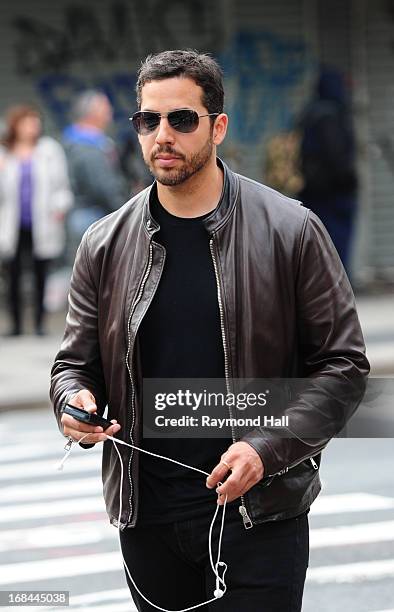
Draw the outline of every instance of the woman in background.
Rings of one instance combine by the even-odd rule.
[[[61,255],[65,242],[64,223],[65,214],[72,204],[72,195],[69,185],[65,155],[60,144],[53,139],[42,135],[42,124],[39,111],[30,105],[13,106],[7,113],[5,133],[2,140],[2,148],[0,152],[0,255],[4,261],[8,284],[8,301],[12,323],[12,327],[7,335],[18,335],[22,333],[20,281],[26,254],[31,259],[35,283],[34,321],[36,334],[40,335],[44,334],[44,293],[49,261]]]

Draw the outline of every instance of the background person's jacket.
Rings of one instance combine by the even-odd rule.
[[[121,172],[115,144],[108,136],[99,130],[85,129],[76,125],[71,125],[63,132],[63,140],[69,166],[70,179],[75,197],[75,209],[97,209],[101,211],[101,217],[119,208],[125,200],[126,189]]]
[[[203,221],[211,239],[210,246],[217,278],[227,378],[276,378],[309,377],[311,385],[303,395],[288,407],[293,426],[299,438],[278,437],[273,430],[262,428],[242,436],[259,452],[265,467],[265,478],[242,497],[242,502],[252,523],[290,518],[307,510],[320,491],[321,486],[318,471],[321,451],[333,435],[341,430],[358,405],[369,369],[352,291],[342,265],[327,233],[316,216],[297,202],[247,178],[235,174],[223,163],[225,181],[219,206]],[[119,210],[94,224],[84,236],[77,255],[71,285],[66,332],[52,370],[51,396],[61,432],[60,409],[71,394],[86,387],[95,395],[99,414],[109,405],[108,418],[118,420],[122,427],[117,437],[138,445],[141,439],[140,393],[141,377],[138,349],[138,328],[158,285],[165,262],[165,249],[153,240],[159,224],[150,215],[149,196],[155,184],[133,198]],[[138,452],[119,445],[125,465],[121,528],[136,525],[138,513]],[[103,481],[106,506],[111,522],[118,525],[120,466],[112,441],[106,441],[103,450]],[[311,423],[314,435],[303,442],[300,438]]]
[[[64,216],[73,205],[73,195],[70,188],[65,155],[62,146],[51,137],[43,136],[38,140],[31,157],[32,169],[32,236],[34,256],[40,259],[53,259],[61,255],[65,246]],[[0,258],[11,259],[16,255],[20,229],[20,159],[4,148],[1,153],[5,163],[0,171]]]

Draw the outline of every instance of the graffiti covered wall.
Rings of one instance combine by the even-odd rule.
[[[294,96],[299,99],[299,91],[304,89],[309,67],[305,43],[300,37],[300,29],[289,32],[287,27],[282,32],[279,20],[273,28],[265,12],[253,9],[255,17],[252,23],[239,17],[236,2],[213,3],[209,0],[176,1],[169,3],[162,0],[147,0],[142,4],[136,0],[114,0],[100,3],[60,0],[56,3],[40,0],[33,4],[21,1],[9,6],[2,21],[3,34],[0,43],[8,60],[2,75],[1,89],[7,93],[0,100],[1,110],[11,103],[28,99],[38,102],[45,112],[48,130],[59,134],[69,121],[72,102],[78,92],[92,87],[104,90],[113,104],[117,135],[129,129],[128,118],[135,109],[134,92],[136,72],[141,61],[147,54],[168,48],[195,48],[212,53],[220,62],[224,69],[227,90],[226,109],[230,116],[229,136],[223,149],[223,156],[227,152],[239,169],[260,178],[264,152],[264,141],[269,135],[288,128],[301,104],[294,105]],[[286,0],[285,4],[299,4],[296,0]]]

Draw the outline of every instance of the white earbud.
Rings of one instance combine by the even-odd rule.
[[[224,591],[222,589],[218,588],[219,589],[215,589],[214,593],[214,597],[216,598],[220,598],[223,597],[224,593]]]

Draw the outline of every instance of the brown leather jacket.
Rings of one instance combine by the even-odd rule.
[[[245,527],[262,522],[290,518],[307,510],[321,489],[318,469],[321,451],[333,435],[342,429],[361,399],[369,366],[350,284],[330,239],[318,218],[301,204],[232,171],[218,159],[224,170],[224,189],[219,205],[204,221],[208,234],[217,281],[227,381],[233,378],[281,378],[308,377],[312,387],[289,406],[293,422],[300,433],[311,421],[322,433],[307,440],[278,436],[271,428],[261,428],[245,433],[241,436],[259,452],[264,464],[266,477],[242,497],[241,506]],[[87,231],[77,253],[71,285],[65,335],[52,370],[51,397],[60,429],[60,409],[72,393],[87,387],[94,395],[101,415],[108,403],[108,418],[116,418],[122,425],[118,437],[137,445],[141,438],[140,399],[141,377],[138,353],[138,328],[158,285],[165,262],[165,249],[153,239],[159,227],[149,210],[150,186],[125,204],[122,208],[97,222]],[[121,528],[136,525],[138,513],[138,452],[120,445],[125,468],[124,473]],[[113,524],[118,525],[120,472],[117,455],[112,441],[103,444],[102,474],[107,512]]]

